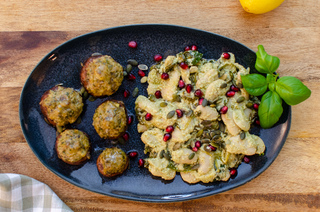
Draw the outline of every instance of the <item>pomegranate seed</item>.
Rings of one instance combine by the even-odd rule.
[[[133,120],[133,117],[132,116],[128,116],[128,119],[127,122],[129,126],[132,122]]]
[[[191,50],[196,51],[197,51],[198,47],[196,45],[192,45],[191,48]]]
[[[209,146],[212,151],[216,151],[217,148],[211,145],[209,145]]]
[[[143,159],[139,159],[138,163],[139,167],[143,167],[145,162],[144,161]]]
[[[226,94],[227,97],[233,97],[235,95],[235,91],[228,91]]]
[[[150,121],[152,118],[152,114],[148,113],[145,115],[145,120],[148,121]]]
[[[137,48],[137,42],[133,41],[130,41],[128,44],[129,47],[132,48]]]
[[[230,174],[231,176],[235,176],[237,174],[237,170],[235,168],[231,168],[233,169],[230,169]]]
[[[183,116],[183,111],[180,109],[176,109],[177,117],[180,118]]]
[[[240,89],[237,87],[233,85],[231,85],[230,89],[233,91],[238,92]]]
[[[228,110],[228,107],[227,106],[223,106],[220,110],[221,115],[222,114],[226,114]]]
[[[193,87],[191,84],[187,84],[186,89],[187,93],[190,93],[192,91]]]
[[[171,133],[174,131],[174,127],[171,125],[166,127],[166,132]]]
[[[126,99],[130,94],[131,93],[127,90],[125,90],[123,94]]]
[[[249,157],[245,156],[243,159],[243,160],[245,163],[249,163],[250,161]]]
[[[158,99],[162,97],[160,89],[159,91],[158,89],[155,93],[155,97]]]
[[[223,53],[222,57],[226,59],[229,59],[230,58],[230,54],[228,53]]]
[[[254,102],[253,107],[255,110],[258,110],[259,106],[259,104],[255,103]]]
[[[140,71],[139,69],[138,74],[140,77],[144,77],[145,75],[145,74],[141,69]]]
[[[195,96],[201,98],[203,96],[203,92],[199,89],[197,89],[194,93]]]
[[[200,148],[201,146],[201,142],[200,141],[196,141],[195,143],[195,147]]]
[[[200,98],[198,102],[198,105],[202,105],[202,103],[204,99],[205,98]]]
[[[164,140],[165,142],[169,140],[170,138],[171,140],[171,134],[170,133],[166,133],[163,138],[163,142]]]
[[[128,141],[129,139],[129,135],[126,131],[125,135],[124,133],[123,136],[122,136],[125,141]]]
[[[184,88],[185,86],[185,84],[183,80],[179,80],[179,81],[178,85],[180,89]]]
[[[128,79],[133,81],[134,80],[137,78],[131,73],[128,74]]]
[[[134,158],[139,154],[135,151],[133,151],[129,153],[129,157],[132,158]]]
[[[157,63],[158,62],[162,60],[162,56],[160,54],[156,54],[154,57],[154,59]]]
[[[188,65],[186,63],[182,62],[181,61],[180,66],[182,69],[188,69]]]
[[[183,49],[186,51],[192,50],[191,49],[191,47],[189,46],[187,46]]]
[[[255,120],[255,124],[260,125],[260,120]]]
[[[198,149],[197,147],[193,147],[192,149],[195,153],[196,151],[197,153]]]
[[[162,73],[161,78],[165,80],[169,79],[169,74],[167,73]]]

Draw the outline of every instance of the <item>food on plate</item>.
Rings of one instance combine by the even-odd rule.
[[[125,132],[127,128],[127,112],[124,104],[122,101],[112,100],[107,100],[98,106],[93,116],[93,125],[96,131],[99,135],[101,138],[110,139],[116,139],[125,133]]]
[[[95,55],[88,58],[84,63],[80,73],[80,78],[83,85],[88,92],[92,95],[96,97],[109,96],[113,94],[117,91],[121,84],[123,80],[123,67],[110,56],[106,55]]]
[[[71,165],[78,165],[90,158],[90,144],[88,136],[83,132],[79,130],[75,129],[68,129],[64,131],[56,138],[56,149],[58,157],[66,163],[70,164]]]
[[[73,123],[77,120],[81,113],[83,109],[83,100],[80,94],[72,88],[68,88],[58,85],[46,91],[42,96],[40,103],[40,107],[41,111],[50,124],[54,126],[64,126]]]
[[[106,148],[99,156],[97,160],[97,167],[100,174],[106,177],[111,177],[122,174],[127,168],[129,163],[129,161],[128,157],[124,151],[116,147],[111,147],[113,148]]]
[[[151,67],[148,77],[148,97],[140,95],[136,100],[135,105],[136,114],[139,122],[137,128],[141,134],[141,139],[145,146],[145,153],[150,154],[145,160],[145,165],[153,175],[171,181],[179,171],[183,180],[189,183],[220,181],[227,181],[230,177],[230,170],[238,167],[245,155],[263,154],[265,147],[263,141],[257,136],[249,133],[252,124],[257,118],[257,112],[252,105],[259,104],[258,98],[250,96],[242,86],[241,75],[248,75],[250,70],[235,62],[235,56],[231,53],[223,53],[218,60],[209,60],[202,58],[202,54],[192,49],[173,56],[169,56],[163,61]]]

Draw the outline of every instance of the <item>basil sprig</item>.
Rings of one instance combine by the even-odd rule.
[[[282,101],[283,100],[289,105],[295,105],[300,103],[304,101],[309,98],[311,94],[311,90],[306,86],[298,79],[294,77],[290,76],[286,76],[279,78],[279,75],[274,73],[280,65],[280,61],[278,57],[272,56],[267,54],[263,46],[259,44],[258,48],[258,52],[256,54],[257,57],[255,65],[256,70],[265,75],[257,74],[250,74],[241,76],[242,83],[246,91],[251,95],[255,96],[259,96],[263,95],[261,101],[258,111],[260,122],[261,127],[266,128],[270,128],[276,123],[277,123],[283,112]]]

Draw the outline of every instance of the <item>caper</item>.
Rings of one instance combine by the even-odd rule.
[[[204,107],[207,106],[208,102],[207,99],[204,98],[201,105]]]
[[[227,87],[227,83],[222,83],[220,86],[220,88],[226,88]]]
[[[193,159],[195,155],[194,151],[193,153],[191,153],[188,157],[189,160]]]
[[[130,59],[126,62],[129,64],[133,66],[137,66],[138,64],[138,62],[137,61],[133,59]]]
[[[243,140],[244,140],[246,136],[245,132],[242,131],[240,134],[240,139]]]
[[[131,72],[132,69],[132,65],[131,64],[127,64],[127,65],[126,69],[127,73]]]
[[[87,99],[92,102],[96,100],[97,99],[93,96],[91,96]]]
[[[237,99],[237,103],[240,103],[244,101],[245,99],[245,97],[241,96]]]
[[[252,102],[248,102],[246,105],[246,107],[251,108],[253,107],[253,103]]]
[[[148,70],[148,66],[144,64],[139,64],[138,67],[139,69],[144,71]]]
[[[166,107],[167,105],[167,103],[165,102],[161,102],[160,105],[160,107]]]
[[[167,119],[171,119],[175,114],[175,110],[171,111],[167,114]]]
[[[139,91],[138,87],[137,87],[133,90],[132,95],[134,97],[136,97],[138,95]]]

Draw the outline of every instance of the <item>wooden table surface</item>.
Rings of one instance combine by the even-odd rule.
[[[32,1],[20,0],[8,0],[0,2],[0,142],[0,173],[17,173],[27,175],[45,183],[74,211],[320,211],[320,124],[319,120],[320,110],[320,45],[320,0],[286,0],[278,9],[262,15],[255,15],[244,12],[238,0],[213,1],[197,0],[174,1],[170,0],[130,0],[120,1],[102,0],[88,1],[36,0]],[[312,95],[308,100],[292,108],[293,113],[291,129],[286,142],[278,157],[270,167],[257,178],[238,188],[217,195],[190,201],[161,204],[134,202],[101,195],[79,188],[59,178],[40,163],[29,147],[20,128],[18,112],[19,99],[22,88],[30,72],[45,55],[55,47],[76,36],[93,31],[116,26],[142,23],[159,23],[179,25],[200,29],[223,35],[238,41],[256,51],[259,44],[263,44],[269,54],[278,56],[281,61],[279,72],[281,76],[290,75],[299,78],[312,90]]]

